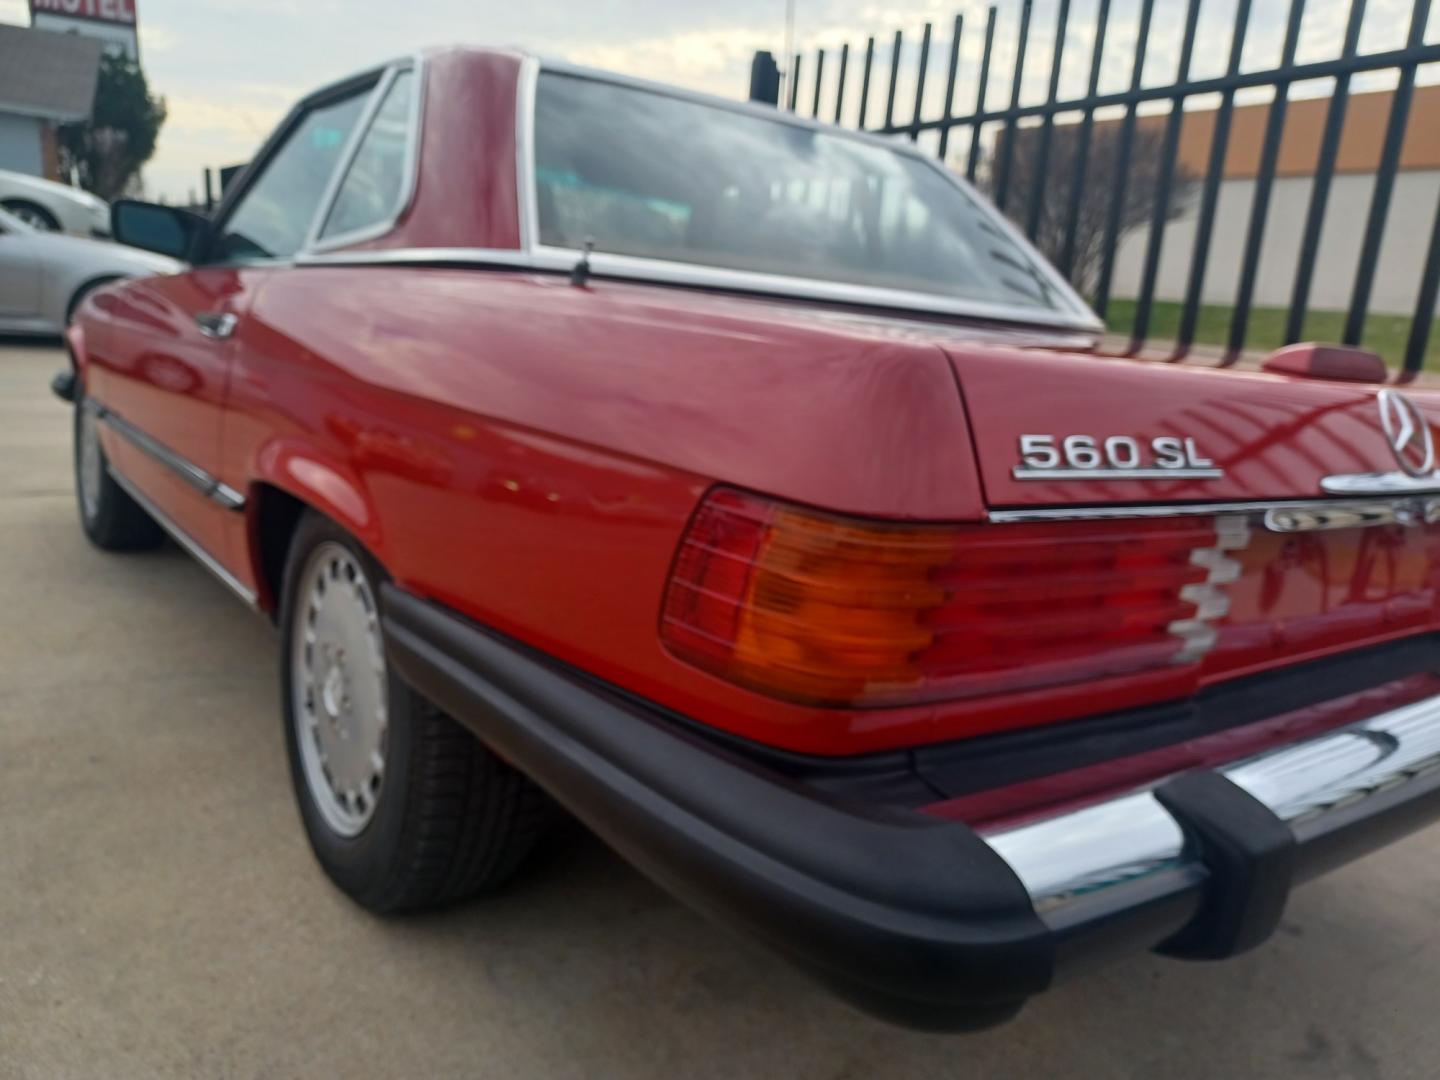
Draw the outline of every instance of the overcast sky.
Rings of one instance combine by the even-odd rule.
[[[166,97],[170,115],[145,176],[149,192],[182,201],[199,187],[202,167],[244,162],[294,99],[316,86],[375,62],[423,46],[457,42],[517,45],[550,55],[731,96],[743,95],[754,50],[782,51],[785,0],[534,0],[506,3],[459,0],[137,0],[143,63],[153,91]],[[907,118],[914,99],[914,59],[924,21],[935,22],[925,115],[939,110],[954,14],[966,15],[956,112],[973,109],[986,0],[797,0],[796,44],[808,56],[801,74],[802,102],[809,105],[813,83],[813,49],[849,43],[862,51],[867,33],[882,38],[879,78],[885,79],[890,33],[903,28],[910,59],[902,65],[897,114]],[[1062,96],[1084,93],[1098,0],[1074,0],[1062,69]],[[1223,72],[1237,0],[1204,0],[1193,75]],[[1128,83],[1140,0],[1113,0],[1101,89]],[[1187,0],[1157,0],[1157,14],[1145,82],[1167,82],[1174,77]],[[1308,0],[1301,60],[1334,56],[1342,39],[1348,0]],[[1253,0],[1253,23],[1242,65],[1249,70],[1277,63],[1288,0]],[[1024,98],[1043,98],[1051,60],[1058,0],[1036,0]],[[1370,0],[1361,51],[1393,48],[1403,44],[1412,0]],[[1021,0],[999,0],[995,70],[1007,71],[1013,52]],[[0,21],[28,23],[26,0],[0,0]],[[828,61],[822,112],[833,115],[835,56]],[[859,63],[851,62],[846,113],[858,102]],[[1008,80],[991,80],[990,104],[997,107],[1008,94]],[[1440,5],[1436,5],[1427,40],[1440,40]]]

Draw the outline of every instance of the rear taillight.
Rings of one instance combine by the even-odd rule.
[[[861,706],[899,705],[1036,688],[1197,661],[1214,639],[1213,622],[1225,614],[1224,586],[1237,569],[1227,554],[1244,544],[1244,525],[1210,518],[945,526],[884,523],[824,514],[721,488],[711,492],[693,518],[677,555],[662,614],[662,639],[676,656],[727,679],[769,694],[813,704]]]

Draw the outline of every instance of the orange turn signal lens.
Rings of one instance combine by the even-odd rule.
[[[932,580],[932,572],[954,559],[955,535],[952,529],[874,524],[784,506],[723,489],[712,493],[697,513],[679,551],[663,614],[662,637],[677,655],[741,683],[785,697],[814,702],[848,703],[870,694],[918,686],[924,677],[914,659],[935,641],[921,615],[945,602],[946,590]]]
[[[902,705],[1013,692],[1197,663],[1209,649],[1228,605],[1221,591],[1239,567],[1228,559],[1246,540],[1239,533],[1221,535],[1215,517],[947,526],[869,521],[812,511],[727,489],[714,489],[697,510],[679,548],[661,615],[661,639],[678,658],[749,688],[806,704],[868,707]]]

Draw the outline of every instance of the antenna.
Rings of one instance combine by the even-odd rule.
[[[582,255],[571,271],[570,282],[573,286],[582,287],[586,284],[591,274],[590,257],[594,247],[594,237],[587,237],[584,243]]]

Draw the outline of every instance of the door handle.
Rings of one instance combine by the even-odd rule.
[[[231,313],[223,313],[203,312],[195,315],[194,319],[202,334],[210,338],[221,339],[229,338],[233,333],[238,323],[238,317]]]

